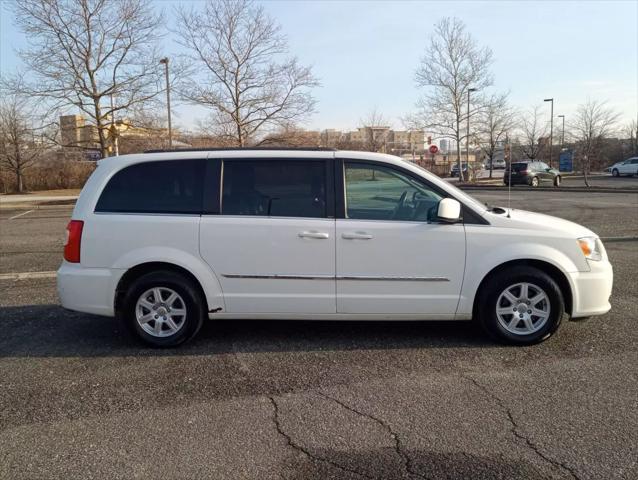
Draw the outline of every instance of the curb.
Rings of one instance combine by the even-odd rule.
[[[511,189],[512,192],[519,191],[555,192],[589,193],[617,193],[622,194],[633,193],[638,194],[638,188],[617,188],[595,187],[560,187],[556,188],[540,187],[534,187],[518,186]],[[502,184],[502,186],[488,185],[483,186],[479,185],[455,185],[462,190],[473,191],[496,191],[507,192],[508,188]]]
[[[607,243],[629,242],[638,241],[638,236],[627,236],[623,237],[600,237],[600,241],[601,240]]]

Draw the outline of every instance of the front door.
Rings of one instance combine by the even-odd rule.
[[[219,278],[222,287],[227,313],[238,314],[302,313],[311,314],[335,313],[335,223],[331,209],[330,194],[332,159],[261,159],[231,159],[223,161],[222,176],[221,215],[203,215],[200,226],[200,253]]]
[[[465,232],[463,224],[439,224],[435,219],[438,203],[443,197],[438,191],[409,172],[378,164],[346,160],[344,164],[345,204],[345,218],[337,220],[336,234],[337,276],[337,312],[352,314],[397,314],[418,315],[424,318],[451,318],[455,314],[461,289],[465,265]]]

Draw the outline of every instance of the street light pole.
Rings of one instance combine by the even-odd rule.
[[[468,98],[467,121],[467,126],[466,149],[466,160],[468,168],[468,177],[470,172],[469,157],[469,152],[470,130],[470,93],[478,90],[475,88],[468,88]],[[462,180],[462,164],[459,167],[459,180]]]
[[[554,101],[553,97],[548,99],[544,99],[545,102],[551,102],[550,125],[550,146],[549,159],[549,163],[550,169],[552,166],[552,158],[553,136],[553,113]]]
[[[561,151],[564,147],[564,142],[565,124],[565,115],[559,115],[556,117],[561,118],[562,118],[562,124],[561,143]]]
[[[168,123],[169,150],[173,148],[172,141],[172,129],[171,118],[170,95],[169,70],[169,61],[168,57],[165,57],[160,60],[160,64],[164,64],[165,68],[166,88],[167,103]]]

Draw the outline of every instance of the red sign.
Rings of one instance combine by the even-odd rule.
[[[438,153],[439,150],[437,146],[435,145],[431,145],[429,148],[429,152],[434,155],[434,154]]]

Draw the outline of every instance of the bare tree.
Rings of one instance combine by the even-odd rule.
[[[375,106],[364,118],[360,119],[360,125],[359,130],[364,136],[361,147],[366,151],[375,152],[385,152],[387,148],[387,143],[389,140],[389,121]]]
[[[481,149],[489,163],[489,175],[492,179],[493,165],[493,161],[498,150],[502,148],[506,135],[512,128],[515,122],[515,115],[513,109],[508,105],[508,94],[496,94],[486,99],[477,119],[477,125],[476,142]]]
[[[38,125],[38,118],[32,113],[34,109],[30,98],[14,94],[7,94],[3,92],[2,99],[0,99],[0,167],[9,172],[15,177],[15,190],[20,193],[25,189],[24,179],[25,173],[41,159],[50,145],[45,134],[46,125]]]
[[[431,38],[429,47],[416,72],[416,83],[418,87],[429,88],[428,92],[417,102],[419,113],[413,124],[435,134],[436,137],[453,139],[457,146],[457,158],[461,181],[462,177],[460,146],[466,138],[466,123],[468,119],[468,97],[470,88],[480,90],[493,84],[490,69],[493,59],[491,50],[486,47],[481,48],[467,30],[463,22],[456,18],[444,18],[436,25],[434,34]],[[477,112],[475,108],[469,112],[470,116]]]
[[[589,187],[588,177],[593,157],[598,154],[604,140],[614,132],[619,118],[619,114],[607,106],[607,102],[593,99],[589,99],[583,104],[579,105],[569,125],[569,131],[576,145],[576,152],[581,159],[581,163],[585,185]]]
[[[524,156],[530,160],[534,160],[538,159],[544,147],[541,139],[547,137],[548,133],[546,123],[543,119],[540,107],[536,106],[524,114],[520,118],[520,135],[521,133],[520,146],[521,150]]]
[[[629,155],[638,155],[638,124],[637,120],[633,120],[627,124],[624,128],[624,135],[626,135],[629,141]]]
[[[321,138],[319,132],[308,131],[301,128],[294,124],[283,126],[264,137],[261,145],[273,147],[319,147],[321,143]]]
[[[26,86],[13,82],[12,86],[23,93],[51,100],[52,108],[73,106],[81,110],[95,126],[102,157],[108,154],[108,132],[111,116],[119,112],[124,112],[153,98],[160,92],[161,70],[158,66],[159,56],[155,50],[164,18],[156,13],[150,0],[15,0],[13,8],[16,23],[26,35],[29,43],[27,48],[18,53],[28,68],[32,83]]]
[[[211,109],[220,134],[233,140],[237,146],[246,146],[249,142],[259,143],[267,131],[301,121],[314,111],[315,102],[309,90],[319,84],[309,68],[300,65],[295,57],[287,58],[288,47],[279,25],[250,0],[208,0],[202,10],[178,8],[178,34],[181,44],[189,50],[191,60],[198,71],[180,86],[181,96],[188,102]]]

